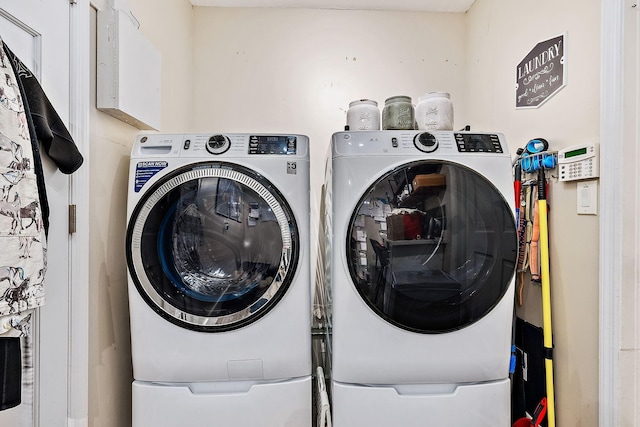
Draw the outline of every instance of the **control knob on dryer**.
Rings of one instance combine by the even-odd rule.
[[[230,147],[230,140],[226,136],[222,135],[215,135],[210,137],[206,144],[206,150],[210,153],[216,155],[222,154],[227,151]]]
[[[434,152],[438,147],[438,141],[436,137],[432,134],[428,132],[418,133],[414,138],[414,144],[418,150],[428,153]]]

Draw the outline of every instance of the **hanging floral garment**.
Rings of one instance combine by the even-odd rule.
[[[51,105],[34,76],[0,39],[3,48],[0,52],[0,316],[20,313],[43,304],[44,300],[44,278],[46,270],[46,232],[48,228],[48,209],[41,160],[39,156],[39,143],[63,173],[71,173],[81,166],[83,160],[65,126]]]
[[[44,301],[43,279],[46,268],[46,242],[43,224],[29,130],[23,100],[20,89],[8,57],[4,54],[0,59],[0,315],[16,314],[41,305]]]

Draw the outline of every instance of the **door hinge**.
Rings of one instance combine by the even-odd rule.
[[[68,217],[68,233],[73,235],[76,231],[76,206],[75,204],[71,204],[70,206],[69,204]]]
[[[77,4],[77,0],[69,0],[70,4]]]

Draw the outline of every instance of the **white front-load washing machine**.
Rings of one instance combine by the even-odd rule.
[[[334,133],[325,184],[328,240],[331,247],[329,265],[332,304],[331,381],[333,420],[335,427],[430,426],[438,427],[467,426],[506,427],[510,425],[510,398],[509,369],[517,247],[511,161],[504,138],[501,134],[441,131],[366,131]]]
[[[126,245],[133,371],[133,427],[232,425],[242,427],[308,427],[311,422],[311,364],[309,238],[309,149],[307,136],[290,134],[147,134],[136,137],[131,154]]]

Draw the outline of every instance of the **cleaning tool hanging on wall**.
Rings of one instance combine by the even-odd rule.
[[[520,217],[521,210],[522,204],[522,174],[521,157],[524,149],[518,149],[517,153],[518,157],[514,161],[513,165],[514,181],[514,193],[516,228],[519,229],[521,224]]]
[[[518,251],[517,266],[516,270],[517,274],[516,278],[517,286],[517,302],[520,307],[523,303],[524,273],[525,254],[526,252],[525,246],[526,238],[526,224],[524,212],[525,206],[522,205],[522,181],[521,166],[518,158],[515,163],[514,170],[514,182],[515,204],[516,208],[515,210],[518,234]],[[522,149],[520,149],[519,154],[521,153]]]
[[[535,282],[540,282],[539,246],[540,231],[539,222],[539,204],[534,204],[533,209],[533,224],[532,235],[530,244],[529,257],[529,267],[531,275],[531,280]]]
[[[529,141],[521,151],[519,161],[522,173],[522,194],[520,210],[524,216],[524,222],[521,226],[519,237],[524,237],[523,250],[519,253],[518,264],[518,278],[520,282],[518,290],[518,303],[522,304],[522,287],[526,271],[531,271],[531,281],[541,283],[542,295],[543,325],[541,338],[543,349],[545,380],[544,387],[546,396],[536,410],[533,419],[523,418],[516,420],[514,427],[539,425],[546,412],[549,427],[555,427],[555,404],[553,374],[553,341],[551,315],[549,259],[549,239],[546,170],[556,169],[557,161],[557,152],[547,151],[549,146],[547,141],[541,138],[537,138]]]
[[[544,169],[539,169],[538,174],[538,206],[539,228],[539,236],[541,271],[542,295],[543,325],[543,331],[545,359],[547,413],[548,427],[555,427],[555,407],[553,373],[553,345],[551,311],[549,253],[546,189],[546,182]]]
[[[525,147],[525,151],[529,154],[534,154],[542,152],[548,150],[549,145],[546,139],[540,138],[535,138],[530,140]]]
[[[543,398],[537,406],[533,414],[532,418],[526,418],[528,417],[518,419],[511,427],[539,427],[546,414],[547,410],[547,398]]]
[[[521,240],[524,236],[524,242],[521,241],[517,271],[518,271],[517,300],[518,304],[522,306],[523,300],[522,296],[525,279],[525,272],[530,271],[531,282],[540,283],[539,217],[537,198],[537,176],[539,171],[550,170],[555,168],[557,164],[557,152],[549,151],[549,144],[545,138],[535,138],[527,142],[524,148],[519,148],[516,163],[520,166],[522,195],[519,211],[524,213],[525,222],[524,229],[519,229]]]

